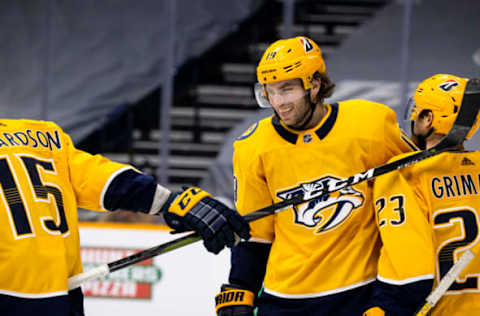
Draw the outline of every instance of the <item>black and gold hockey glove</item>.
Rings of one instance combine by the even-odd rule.
[[[236,241],[235,235],[247,241],[250,237],[248,224],[237,212],[211,197],[209,193],[197,187],[191,187],[182,192],[171,193],[167,200],[162,207],[161,211],[167,224],[177,232],[183,232],[193,230],[202,237],[204,244],[208,251],[217,254],[226,246],[233,247]]]
[[[216,295],[215,299],[216,311],[218,316],[253,316],[254,304],[254,300],[255,296],[253,292],[236,285],[224,284],[221,288],[221,292]]]

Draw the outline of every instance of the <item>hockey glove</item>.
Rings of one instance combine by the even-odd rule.
[[[239,286],[227,284],[223,284],[221,288],[221,292],[216,295],[215,299],[216,311],[218,316],[253,316],[254,304],[254,300],[255,296],[254,293]]]
[[[171,193],[161,210],[168,225],[177,232],[181,232],[193,230],[201,236],[208,251],[217,254],[226,246],[231,247],[235,245],[235,233],[241,238],[247,240],[250,238],[248,223],[235,211],[231,209],[222,203],[212,198],[210,194],[196,187],[191,187],[182,192]]]
[[[364,312],[363,316],[385,316],[385,314],[384,310],[379,307],[373,307]]]

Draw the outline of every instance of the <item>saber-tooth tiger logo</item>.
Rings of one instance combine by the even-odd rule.
[[[346,220],[353,211],[361,206],[365,199],[363,193],[354,189],[350,185],[339,190],[319,197],[293,207],[295,214],[295,223],[307,226],[311,228],[318,227],[315,232],[320,233],[333,229],[338,226]],[[322,191],[324,187],[337,187],[337,183],[342,180],[332,176],[328,176],[312,182],[303,183],[296,187],[277,193],[278,197],[283,200],[291,198],[299,194],[303,195],[304,199],[308,199]]]

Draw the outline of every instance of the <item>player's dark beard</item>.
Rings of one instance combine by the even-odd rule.
[[[307,129],[306,127],[311,121],[316,108],[316,104],[310,101],[310,91],[308,91],[307,95],[304,96],[306,102],[310,105],[307,110],[308,111],[304,116],[304,120],[298,124],[294,125],[286,125],[290,128],[296,130],[303,130]],[[281,119],[277,112],[274,109],[275,117],[276,115],[279,120],[282,120]]]
[[[416,134],[414,131],[414,121],[411,121],[411,130],[412,138],[414,142],[421,150],[425,150],[426,148],[426,140],[432,133],[434,129],[433,128],[433,127],[428,131],[426,135]]]

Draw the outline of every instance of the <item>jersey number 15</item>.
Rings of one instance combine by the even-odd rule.
[[[25,155],[14,155],[20,161],[23,167],[21,170],[15,170],[9,156],[0,156],[0,183],[3,193],[2,199],[9,213],[9,219],[16,239],[34,236],[35,235],[32,228],[30,214],[29,210],[22,196],[28,192],[28,188],[21,188],[17,179],[16,172],[24,172],[28,176],[33,197],[36,202],[51,203],[49,193],[53,198],[56,208],[57,215],[55,221],[52,217],[46,216],[40,218],[42,226],[48,233],[57,235],[59,234],[68,235],[68,227],[65,214],[61,189],[57,185],[50,183],[43,183],[41,179],[40,169],[44,172],[52,174],[56,174],[56,170],[53,161]]]

